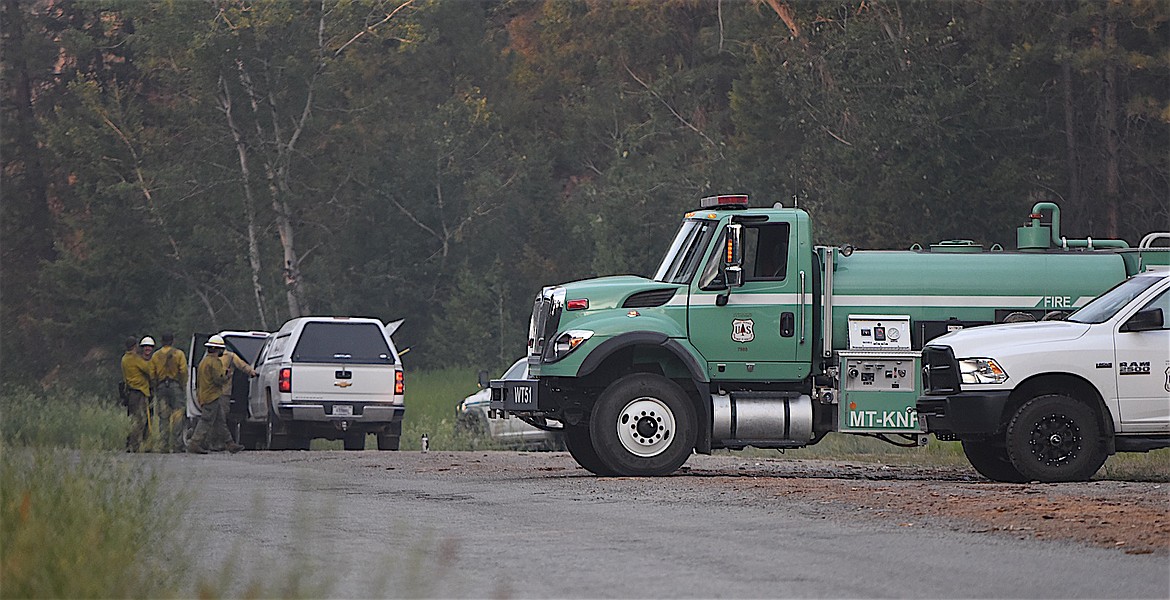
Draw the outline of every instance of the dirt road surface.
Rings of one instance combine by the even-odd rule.
[[[1170,484],[1110,481],[1068,484],[998,484],[985,481],[967,467],[921,467],[738,456],[694,456],[677,475],[661,478],[597,478],[581,470],[566,453],[474,452],[249,452],[233,455],[143,457],[182,477],[190,487],[192,530],[211,531],[196,538],[197,570],[229,596],[287,594],[339,597],[819,597],[1170,598]]]

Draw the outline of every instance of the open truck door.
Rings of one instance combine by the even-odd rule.
[[[193,333],[187,355],[188,383],[186,393],[186,417],[183,435],[184,447],[193,433],[202,411],[196,399],[197,372],[199,363],[206,353],[205,344],[212,334],[206,333]]]

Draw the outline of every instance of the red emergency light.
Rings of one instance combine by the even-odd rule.
[[[744,209],[748,207],[748,195],[719,195],[702,198],[700,202],[701,209]]]

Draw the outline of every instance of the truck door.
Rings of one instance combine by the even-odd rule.
[[[188,364],[188,371],[187,408],[186,413],[188,418],[197,418],[202,414],[196,399],[198,365],[206,353],[205,344],[212,334],[195,332],[192,336],[191,343],[187,354]]]
[[[808,372],[807,360],[800,362],[802,337],[806,348],[812,345],[807,338],[811,333],[801,323],[802,316],[806,321],[812,317],[800,307],[802,301],[811,301],[801,290],[808,277],[798,260],[797,223],[792,216],[739,216],[735,220],[743,225],[743,285],[729,291],[712,289],[709,284],[721,258],[726,238],[726,231],[717,239],[707,265],[691,285],[688,324],[691,342],[705,357],[711,379],[758,380],[790,380],[803,378]],[[726,296],[725,305],[719,296]]]
[[[1160,308],[1164,319],[1161,329],[1145,331],[1114,332],[1116,359],[1117,386],[1121,420],[1121,433],[1164,433],[1170,431],[1170,324],[1165,321],[1170,315],[1170,290],[1166,290],[1142,306],[1141,310]]]

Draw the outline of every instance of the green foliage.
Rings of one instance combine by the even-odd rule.
[[[274,328],[295,312],[407,318],[397,341],[414,349],[412,368],[505,363],[521,351],[532,297],[542,286],[595,275],[650,272],[683,213],[712,192],[747,192],[757,205],[797,202],[813,214],[816,241],[887,249],[960,237],[1010,246],[1015,219],[1037,200],[1057,200],[1069,236],[1138,238],[1151,229],[1169,228],[1170,60],[1165,49],[1170,13],[1165,2],[931,2],[710,2],[699,0],[596,2],[555,0],[391,2],[143,2],[118,0],[44,4],[4,1],[3,106],[5,201],[0,208],[0,263],[6,283],[0,321],[6,348],[35,348],[37,352],[4,352],[3,381],[30,381],[73,368],[91,350],[110,349],[126,334]]]
[[[10,448],[22,446],[60,448],[82,448],[88,450],[119,450],[124,449],[131,422],[123,408],[94,395],[63,389],[55,389],[43,392],[6,385],[0,392],[0,412],[4,417],[0,422],[0,442]]]
[[[114,597],[166,597],[175,595],[187,565],[179,535],[175,533],[185,506],[178,492],[163,485],[163,479],[152,469],[142,469],[141,465],[120,461],[109,455],[80,454],[59,450],[15,448],[6,442],[0,452],[0,538],[4,539],[0,565],[0,579],[5,597],[109,598]]]

